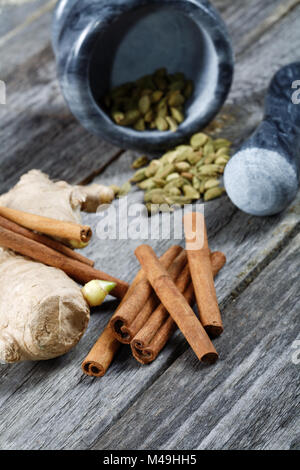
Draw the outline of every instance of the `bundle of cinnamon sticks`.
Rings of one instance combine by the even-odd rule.
[[[90,227],[43,217],[16,210],[9,209],[5,207],[0,207],[0,246],[10,249],[18,253],[50,266],[61,269],[73,279],[81,284],[84,284],[94,279],[115,282],[116,286],[110,294],[118,298],[123,298],[128,289],[128,284],[105,273],[105,272],[94,269],[94,262],[88,259],[64,244],[45,235],[49,234],[52,236],[69,240],[88,240],[92,235],[92,231]]]
[[[134,252],[142,267],[129,287],[127,283],[94,268],[94,263],[63,243],[47,236],[80,241],[89,239],[93,235],[90,227],[72,223],[67,223],[18,211],[0,207],[0,245],[35,260],[62,270],[77,282],[84,284],[92,280],[98,279],[115,283],[116,287],[111,291],[111,295],[121,299],[121,303],[98,340],[82,364],[82,370],[87,375],[99,377],[105,374],[121,344],[129,344],[134,358],[142,364],[148,364],[155,360],[177,328],[179,328],[196,355],[202,362],[213,363],[219,358],[211,339],[220,335],[223,331],[223,326],[214,285],[214,278],[226,263],[225,255],[220,252],[210,253],[204,217],[201,213],[188,213],[184,218],[186,250],[176,245],[172,246],[158,259],[151,247],[146,245],[139,246]],[[191,310],[196,299],[199,317]]]
[[[120,344],[130,344],[132,353],[136,360],[143,364],[148,364],[155,360],[178,326],[198,358],[204,362],[211,363],[217,361],[218,355],[210,339],[220,335],[223,331],[223,326],[214,285],[214,278],[226,262],[225,254],[218,252],[210,253],[204,217],[201,213],[190,213],[185,216],[184,222],[186,241],[186,251],[178,246],[171,246],[159,260],[150,246],[142,245],[137,248],[135,253],[141,265],[141,269],[138,273],[119,306],[100,337],[82,364],[82,368],[85,374],[98,377],[103,376],[106,372]],[[196,298],[199,314],[199,319],[191,308]]]

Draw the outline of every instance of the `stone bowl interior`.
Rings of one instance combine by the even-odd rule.
[[[217,98],[220,75],[220,66],[216,47],[208,31],[205,27],[205,15],[201,26],[201,13],[198,9],[197,19],[179,6],[168,6],[163,3],[160,5],[149,5],[140,7],[117,16],[107,27],[102,29],[95,41],[89,64],[89,82],[90,92],[97,105],[100,117],[110,128],[111,140],[120,143],[124,142],[127,147],[152,151],[168,148],[172,145],[182,142],[183,138],[199,130],[211,120],[218,111],[224,96]],[[187,78],[193,80],[195,87],[193,95],[185,104],[186,119],[179,127],[176,132],[161,132],[157,130],[136,131],[128,127],[117,126],[110,118],[101,104],[101,99],[111,88],[127,82],[134,81],[144,75],[151,74],[157,69],[165,66],[169,73],[184,72]],[[230,87],[231,77],[229,73],[229,84],[224,83],[224,89]],[[226,50],[224,55],[229,57],[231,51]]]

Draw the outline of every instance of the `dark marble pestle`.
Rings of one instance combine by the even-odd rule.
[[[272,79],[265,101],[265,115],[263,120],[251,137],[231,159],[225,169],[224,180],[227,193],[234,204],[243,211],[255,215],[261,216],[272,215],[280,212],[286,208],[296,196],[299,185],[300,159],[300,61],[286,66],[279,70]]]

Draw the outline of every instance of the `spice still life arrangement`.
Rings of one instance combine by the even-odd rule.
[[[0,199],[0,256],[1,300],[8,308],[1,310],[0,323],[0,360],[11,363],[27,360],[46,360],[64,354],[76,345],[86,330],[89,320],[90,308],[101,305],[108,294],[120,299],[121,303],[97,342],[82,364],[83,373],[94,376],[104,375],[121,343],[130,344],[133,356],[141,363],[146,364],[154,361],[178,326],[200,360],[213,363],[218,357],[210,338],[222,334],[223,328],[214,287],[213,279],[226,262],[224,254],[220,252],[210,253],[203,214],[189,213],[184,220],[187,244],[195,243],[199,231],[203,232],[203,243],[190,251],[173,245],[158,259],[152,249],[145,244],[137,248],[136,255],[141,265],[141,269],[130,286],[125,282],[95,268],[92,261],[71,249],[75,242],[86,244],[92,235],[91,228],[80,223],[79,209],[88,206],[89,199],[103,197],[107,202],[107,188],[99,186],[89,188],[73,187],[64,182],[55,183],[39,171],[32,171],[22,177],[19,183]],[[56,219],[40,215],[49,206],[48,212],[56,213]],[[191,307],[196,297],[199,312],[199,320]],[[33,209],[29,212],[14,208],[15,203],[25,209],[29,203]],[[44,206],[49,197],[53,205]],[[35,197],[38,190],[40,198]]]

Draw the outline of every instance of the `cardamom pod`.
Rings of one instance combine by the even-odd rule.
[[[184,171],[188,171],[189,170],[191,165],[187,162],[181,161],[183,162],[178,162],[174,165],[176,170],[180,172]]]
[[[208,140],[208,136],[204,133],[197,133],[192,136],[190,140],[190,143],[193,148],[197,150],[204,146],[207,142]]]
[[[204,165],[207,165],[213,163],[215,160],[215,156],[216,158],[215,154],[212,153],[205,157],[203,161]]]
[[[184,195],[188,198],[196,200],[200,198],[200,194],[196,189],[191,186],[187,185],[186,184],[183,188]]]
[[[151,104],[151,100],[149,96],[150,95],[145,95],[141,97],[138,104],[139,111],[144,115],[150,110]]]
[[[163,96],[163,91],[157,90],[152,93],[151,98],[152,103],[158,103],[161,99]]]
[[[167,105],[164,105],[158,109],[157,113],[157,117],[159,117],[166,118],[168,114],[168,110]]]
[[[181,176],[189,181],[192,181],[193,179],[193,174],[189,172],[183,172],[182,171]]]
[[[194,166],[195,165],[201,160],[203,156],[203,152],[200,150],[201,151],[194,152],[189,155],[188,155],[187,159],[190,164]]]
[[[162,165],[160,161],[158,160],[152,160],[150,164],[145,170],[145,176],[148,178],[153,176],[157,173],[158,169],[162,167]]]
[[[138,169],[146,165],[149,161],[147,156],[144,155],[139,157],[132,163],[132,168],[134,169]]]
[[[179,109],[175,107],[171,106],[170,108],[171,114],[173,118],[179,124],[181,124],[184,120],[184,116],[183,112]]]
[[[214,144],[215,150],[217,150],[223,147],[229,147],[231,146],[231,142],[227,139],[221,138],[214,140]]]
[[[138,187],[143,190],[147,190],[154,189],[156,186],[152,178],[149,178],[145,180],[138,184]]]
[[[208,201],[219,197],[225,192],[225,188],[215,187],[210,189],[209,189],[205,192],[204,197],[204,201]]]
[[[227,156],[223,155],[225,156],[220,156],[215,160],[215,164],[223,166],[227,164],[230,158],[231,157]]]
[[[170,174],[166,177],[166,182],[169,182],[180,177],[179,173],[175,172]]]
[[[123,126],[127,126],[132,125],[140,118],[141,114],[139,110],[138,109],[134,109],[134,110],[127,111],[124,118],[119,124]]]
[[[181,194],[181,190],[179,188],[175,187],[168,187],[167,190],[165,186],[164,190],[165,194],[169,195],[170,196],[180,196]]]
[[[204,157],[206,157],[212,154],[214,154],[214,144],[213,146],[212,142],[207,142],[203,148],[203,153]]]
[[[153,110],[149,110],[145,115],[144,117],[144,121],[147,123],[151,123],[152,122],[154,118],[154,114]]]
[[[141,169],[140,169],[135,173],[131,179],[131,182],[138,183],[146,179],[145,171],[147,171],[143,168]]]
[[[127,195],[131,190],[132,186],[131,186],[130,182],[125,182],[120,188],[120,189],[118,193],[118,197],[122,197]]]
[[[114,111],[116,112],[113,112],[111,116],[116,123],[119,124],[125,119],[125,115],[124,113],[119,111]]]
[[[172,164],[168,164],[160,168],[159,169],[156,174],[156,178],[159,178],[164,179],[169,175],[174,172],[175,168],[176,167]]]
[[[219,148],[216,152],[216,155],[219,156],[223,156],[223,155],[227,156],[229,152],[229,151],[228,147],[223,147]]]
[[[209,179],[209,180],[205,182],[204,187],[205,190],[212,189],[210,188],[218,187],[220,185],[220,181],[216,179]]]
[[[143,118],[140,118],[134,125],[134,129],[140,131],[144,131],[146,129],[145,122]]]
[[[169,126],[166,120],[162,116],[158,116],[155,121],[156,126],[159,131],[164,131],[168,130]]]
[[[165,180],[160,178],[154,177],[153,180],[154,184],[158,187],[161,188],[165,186],[166,185],[166,181]]]
[[[224,168],[221,166],[215,164],[212,164],[208,165],[204,165],[199,168],[199,173],[200,175],[213,176],[217,173],[222,173],[224,172]]]
[[[198,176],[193,176],[192,184],[195,190],[196,189],[198,191],[200,191],[201,185],[201,181],[196,177]]]
[[[166,116],[165,118],[169,125],[169,127],[172,132],[176,132],[177,128],[178,130],[178,125],[176,121],[171,117],[170,116]]]
[[[169,95],[168,103],[170,107],[177,107],[183,105],[185,101],[185,98],[181,95],[179,91],[173,91],[175,92],[171,92],[170,97]]]
[[[144,201],[147,202],[151,202],[152,198],[155,194],[162,195],[164,195],[163,189],[159,188],[154,188],[156,189],[152,189],[145,192],[144,197]]]

